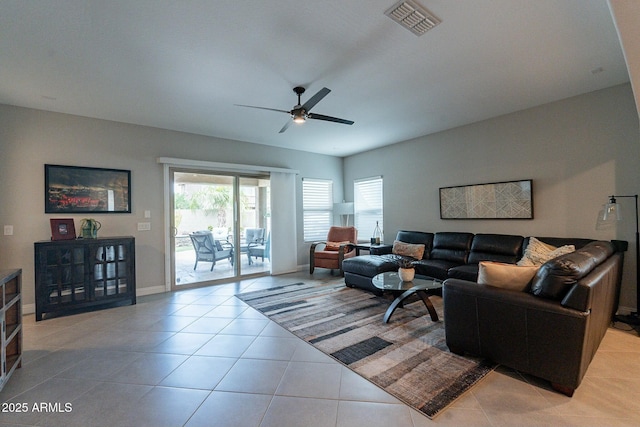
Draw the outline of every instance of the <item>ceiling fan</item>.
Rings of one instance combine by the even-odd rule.
[[[355,122],[352,121],[338,118],[319,114],[311,113],[310,110],[327,95],[332,91],[325,87],[320,90],[302,105],[301,104],[301,95],[305,92],[305,88],[299,86],[292,89],[298,95],[298,103],[290,111],[278,109],[254,106],[235,104],[239,106],[260,109],[281,112],[290,114],[292,121],[288,121],[282,128],[279,133],[285,132],[292,122],[299,123],[304,123],[308,119],[328,121],[342,124],[351,125]]]

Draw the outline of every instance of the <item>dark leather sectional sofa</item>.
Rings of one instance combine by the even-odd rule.
[[[548,261],[538,270],[527,291],[515,291],[477,283],[479,261],[493,261],[514,264],[520,259],[530,239],[512,235],[447,232],[433,233],[414,231],[399,231],[396,239],[404,242],[425,245],[424,258],[415,262],[417,274],[443,279],[444,320],[447,345],[452,352],[484,357],[522,372],[548,380],[554,389],[570,396],[579,385],[617,309],[626,242],[618,241],[609,242],[584,239],[538,237],[541,241],[554,246],[575,245],[576,251]],[[371,254],[345,260],[343,266],[346,285],[379,292],[371,283],[371,278],[378,273],[397,270],[400,256],[391,253],[391,245],[372,249]]]

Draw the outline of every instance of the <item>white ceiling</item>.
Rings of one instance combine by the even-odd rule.
[[[419,38],[383,14],[397,0],[121,0],[0,0],[0,103],[80,115],[333,155],[344,156],[630,81],[607,0],[417,0],[442,20],[442,24]],[[299,84],[307,88],[302,102],[325,86],[333,90],[311,112],[354,120],[354,126],[311,120],[278,133],[289,117],[283,113],[238,107],[236,103],[290,110],[298,101],[291,88]]]

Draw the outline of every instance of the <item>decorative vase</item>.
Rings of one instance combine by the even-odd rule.
[[[413,268],[399,268],[398,273],[401,280],[405,282],[409,282],[413,280],[415,275],[415,269]]]
[[[88,218],[84,218],[81,223],[81,238],[96,239],[98,230],[101,228],[101,223],[94,219]]]
[[[378,221],[376,221],[376,225],[371,240],[371,244],[380,245],[382,242],[382,230],[380,229]]]

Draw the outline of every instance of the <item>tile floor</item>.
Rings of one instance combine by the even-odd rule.
[[[426,418],[286,331],[233,296],[239,292],[309,280],[310,276],[303,272],[284,276],[256,278],[236,283],[139,298],[139,304],[35,322],[33,314],[24,317],[24,362],[0,394],[0,426],[253,426],[420,427],[434,424],[462,426],[537,425],[564,426],[635,426],[640,424],[640,340],[634,333],[613,329],[609,330],[582,384],[571,399],[549,390],[546,384],[504,368],[493,372],[432,421]],[[338,277],[316,272],[313,280],[338,281]],[[26,412],[16,413],[21,404],[26,404]]]

